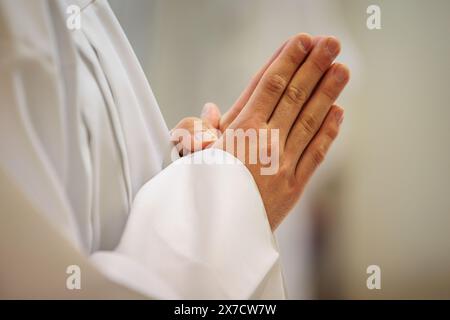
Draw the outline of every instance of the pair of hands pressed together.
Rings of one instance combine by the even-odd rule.
[[[312,37],[306,34],[300,34],[291,38],[280,47],[266,64],[256,75],[229,111],[222,116],[217,106],[211,103],[205,105],[202,114],[203,127],[208,129],[202,133],[201,148],[211,147],[225,150],[226,142],[221,134],[227,129],[279,129],[279,168],[274,175],[260,175],[261,163],[251,164],[246,161],[244,163],[252,174],[263,200],[271,228],[275,230],[299,198],[307,182],[323,159],[339,131],[339,126],[343,119],[343,109],[333,104],[349,80],[349,72],[346,66],[333,62],[340,50],[340,43],[333,37]],[[196,139],[193,123],[199,118],[184,118],[175,128],[182,128],[190,131],[192,140]],[[190,140],[187,144],[181,141],[180,145],[194,146]]]

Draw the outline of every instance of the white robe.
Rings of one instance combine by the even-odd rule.
[[[170,164],[166,161],[171,148],[167,129],[154,97],[137,60],[111,9],[105,0],[30,1],[26,0],[0,0],[0,298],[19,298],[285,298],[278,252],[256,184],[244,165],[211,163],[213,159],[224,158],[234,160],[230,154],[210,150],[195,154],[211,160],[202,164],[188,164],[189,158],[180,159]],[[66,7],[76,3],[81,9],[81,29],[70,31],[66,26]],[[81,269],[81,290],[69,290],[66,286],[66,267],[77,264]]]

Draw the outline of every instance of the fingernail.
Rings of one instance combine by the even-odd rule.
[[[216,135],[211,131],[207,130],[209,131],[198,132],[194,134],[194,136],[195,140],[203,142],[212,142],[217,140],[218,139]]]
[[[341,109],[337,111],[335,115],[336,117],[336,119],[338,126],[341,125],[344,119],[344,111]]]
[[[206,103],[203,107],[201,114],[201,118],[202,117],[208,114],[211,108],[212,103]]]
[[[300,44],[299,44],[302,50],[306,53],[307,53],[311,46],[311,40],[308,36],[304,35],[300,37]]]
[[[348,76],[348,75],[347,71],[345,67],[341,65],[338,65],[335,69],[334,73],[335,79],[336,77],[337,82],[341,83],[345,81]]]
[[[218,138],[215,134],[214,132],[207,130],[209,131],[204,132],[204,133],[203,137],[204,141],[210,142],[208,141],[214,141],[218,139]]]
[[[331,37],[326,39],[326,47],[328,51],[331,56],[335,56],[338,54],[340,46],[338,41],[334,38]]]

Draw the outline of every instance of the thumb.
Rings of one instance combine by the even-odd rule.
[[[211,126],[216,129],[219,129],[221,114],[220,110],[216,104],[210,102],[205,104],[202,110],[201,115],[202,120],[207,123]]]

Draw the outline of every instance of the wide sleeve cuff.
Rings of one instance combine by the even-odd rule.
[[[285,297],[277,246],[271,230],[260,194],[252,176],[245,166],[229,153],[216,149],[208,149],[177,160],[143,186],[135,198],[126,228],[118,248],[112,252],[97,252],[90,258],[95,264],[115,281],[126,285],[151,297],[164,298],[249,299],[281,299]]]

